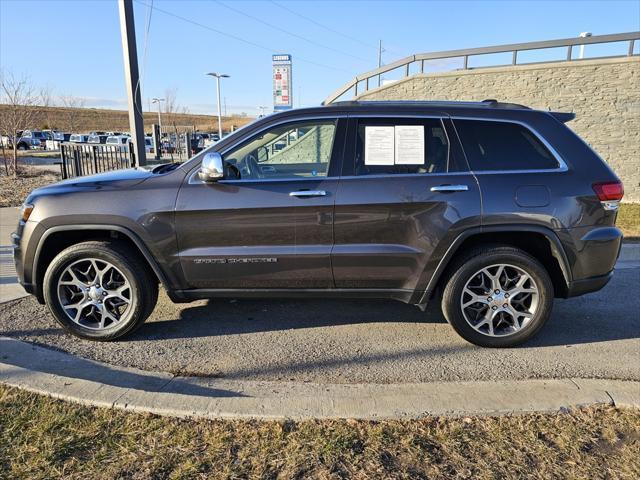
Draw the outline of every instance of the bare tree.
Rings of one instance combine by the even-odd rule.
[[[0,120],[0,133],[3,137],[3,145],[5,136],[10,143],[13,151],[12,168],[14,177],[18,175],[18,160],[17,151],[19,138],[23,130],[34,128],[34,123],[39,114],[41,102],[41,96],[36,90],[27,76],[15,77],[12,72],[1,71],[0,76],[0,103],[5,104]]]
[[[70,95],[62,95],[60,98],[61,105],[65,108],[64,117],[65,123],[64,128],[67,133],[76,133],[76,129],[78,125],[76,118],[77,113],[76,109],[84,108],[86,102],[84,99]]]
[[[165,102],[164,103],[164,112],[166,119],[167,125],[171,125],[175,124],[176,116],[179,112],[180,108],[177,102],[177,94],[178,90],[176,87],[166,88],[164,95]]]
[[[41,108],[42,112],[42,116],[47,129],[53,129],[54,127],[52,119],[53,117],[53,112],[51,107],[54,107],[53,102],[52,91],[49,86],[45,86],[39,90]],[[41,126],[44,128],[44,125]]]

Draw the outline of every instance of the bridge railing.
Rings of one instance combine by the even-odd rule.
[[[511,53],[511,65],[518,65],[518,52],[556,48],[566,48],[566,58],[550,61],[580,61],[573,57],[574,47],[578,46],[622,42],[628,42],[628,47],[626,55],[591,56],[587,59],[617,57],[637,55],[634,51],[636,41],[640,40],[640,31],[615,34],[592,36],[513,44],[466,49],[417,54],[409,56],[357,76],[327,97],[322,104],[328,104],[336,101],[352,90],[354,97],[369,90],[373,86],[380,86],[382,75],[395,70],[401,70],[403,77],[408,77],[412,66],[418,65],[419,73],[424,73],[426,61],[461,58],[463,71],[469,69],[469,58],[489,54]],[[377,85],[372,85],[372,80],[378,79]],[[503,64],[491,66],[505,66]]]

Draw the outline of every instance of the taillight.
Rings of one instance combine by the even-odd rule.
[[[617,210],[619,206],[619,202],[623,198],[624,192],[624,188],[622,182],[619,181],[615,182],[609,182],[595,183],[591,186],[606,210]]]
[[[592,187],[594,191],[600,200],[601,201],[619,201],[623,198],[624,192],[624,188],[622,182],[618,181],[616,182],[593,183]]]

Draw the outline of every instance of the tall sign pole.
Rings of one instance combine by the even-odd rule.
[[[141,98],[139,83],[138,61],[135,34],[134,16],[132,0],[119,0],[118,2],[125,73],[125,78],[128,100],[129,124],[133,143],[132,148],[134,148],[136,164],[141,166],[146,165],[145,142]]]

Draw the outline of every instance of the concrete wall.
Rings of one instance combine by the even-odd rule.
[[[578,117],[568,125],[585,140],[607,161],[625,184],[625,202],[640,202],[640,59],[636,57],[622,58],[549,63],[524,66],[489,68],[433,74],[415,75],[360,95],[357,99],[376,100],[464,100],[477,101],[490,98],[527,105],[533,108],[575,112]]]

